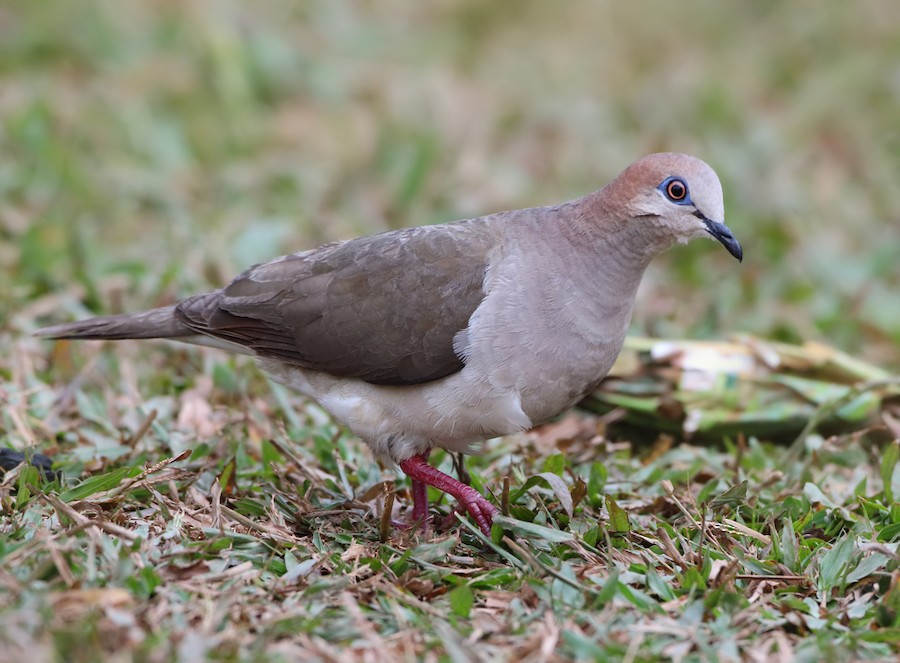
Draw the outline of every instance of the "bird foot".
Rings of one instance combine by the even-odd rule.
[[[412,530],[418,528],[424,531],[428,531],[428,502],[427,485],[421,481],[413,479],[411,489],[413,507],[411,516],[403,520],[393,519],[391,522],[393,526],[403,530]]]
[[[493,523],[493,517],[499,510],[491,504],[486,499],[476,492],[480,502],[472,506],[479,511],[477,515],[461,504],[457,505],[451,512],[439,520],[437,527],[441,530],[449,530],[458,524],[457,514],[463,514],[467,513],[475,519],[483,533],[489,536],[491,526]],[[480,522],[484,519],[484,523]]]
[[[489,536],[491,528],[493,517],[498,511],[490,502],[471,487],[464,484],[431,466],[420,456],[414,456],[400,463],[400,467],[413,481],[414,513],[415,517],[419,503],[416,499],[416,482],[420,482],[423,490],[427,484],[432,486],[455,497],[459,503],[456,510],[468,513],[474,520],[484,534]],[[425,501],[424,512],[427,513],[427,501]]]

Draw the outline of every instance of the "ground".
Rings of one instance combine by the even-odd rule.
[[[900,362],[898,178],[900,174],[900,71],[899,6],[884,0],[812,8],[779,4],[526,2],[352,3],[130,3],[21,0],[0,6],[0,446],[52,457],[58,478],[19,466],[0,480],[0,660],[562,660],[893,660],[900,649],[898,446],[900,431],[892,394]],[[408,483],[310,402],[267,382],[248,359],[163,343],[48,343],[30,335],[41,324],[162,304],[218,285],[254,262],[344,237],[569,199],[598,187],[638,156],[658,149],[690,152],[713,164],[724,182],[727,221],[746,249],[741,267],[711,242],[677,248],[653,265],[638,303],[631,337],[722,339],[741,333],[787,343],[815,342],[856,356],[822,399],[779,377],[793,395],[774,404],[745,385],[722,403],[693,402],[694,412],[763,410],[789,433],[741,424],[700,439],[653,417],[640,428],[620,426],[647,382],[645,369],[624,365],[617,404],[600,414],[586,407],[534,432],[493,441],[466,465],[471,482],[505,511],[488,539],[465,521],[451,530],[406,530],[389,526],[409,505]],[[853,388],[867,409],[838,431],[823,424]],[[434,514],[447,515],[453,506],[432,492]],[[452,456],[434,456],[444,471],[457,473]]]

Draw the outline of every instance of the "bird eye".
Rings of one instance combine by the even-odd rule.
[[[687,186],[681,179],[673,178],[665,186],[665,192],[667,197],[674,202],[681,202],[685,200],[687,196]]]

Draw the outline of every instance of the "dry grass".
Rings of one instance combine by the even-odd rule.
[[[24,467],[7,474],[0,488],[3,521],[0,587],[9,600],[1,619],[7,660],[21,660],[39,650],[47,660],[196,660],[385,660],[560,660],[573,659],[789,660],[791,656],[889,658],[900,640],[896,571],[900,513],[889,486],[899,448],[890,444],[883,458],[872,434],[809,439],[811,453],[795,461],[798,472],[786,471],[782,453],[754,441],[721,451],[661,440],[648,449],[610,440],[603,419],[575,414],[516,439],[501,440],[469,464],[472,481],[506,508],[490,541],[466,522],[452,532],[390,530],[385,541],[379,536],[386,502],[400,519],[410,502],[406,484],[377,466],[360,444],[329,423],[316,408],[282,392],[263,400],[254,381],[235,394],[209,388],[250,371],[212,353],[120,349],[115,381],[93,386],[101,348],[89,343],[83,357],[63,343],[56,355],[89,367],[73,379],[77,388],[44,384],[34,368],[44,357],[29,340],[7,388],[6,419],[19,425],[19,436],[56,441],[41,447],[61,459],[65,480],[48,482]],[[142,399],[146,386],[127,382],[151,353],[206,376],[177,395]],[[437,459],[450,472],[452,458]],[[451,506],[439,500],[438,516]]]
[[[898,208],[899,5],[876,1],[811,7],[775,4],[527,2],[349,3],[276,1],[253,7],[222,3],[19,2],[0,6],[0,444],[51,455],[64,476],[52,482],[23,467],[0,478],[0,659],[17,660],[523,660],[888,660],[897,655],[900,630],[898,577],[897,422],[890,400],[868,403],[867,416],[835,437],[804,431],[792,457],[747,428],[703,448],[652,434],[648,445],[608,429],[610,419],[582,413],[519,438],[498,440],[468,465],[473,483],[509,511],[489,541],[465,524],[450,532],[380,531],[387,502],[400,517],[409,502],[405,480],[382,468],[316,406],[268,384],[247,361],[197,349],[147,344],[46,344],[28,335],[41,322],[160,304],[219,283],[252,262],[336,238],[565,199],[597,187],[639,154],[668,148],[696,153],[715,165],[725,184],[729,223],[747,250],[743,267],[704,244],[675,250],[647,276],[634,332],[695,339],[746,331],[781,340],[820,340],[862,357],[889,375],[900,365]],[[831,402],[794,390],[782,418],[825,415]],[[756,391],[714,408],[751,411]]]

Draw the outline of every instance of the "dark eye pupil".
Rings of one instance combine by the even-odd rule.
[[[668,192],[671,198],[675,200],[680,200],[684,198],[686,194],[686,190],[684,186],[681,182],[675,181],[669,184],[668,188]]]

